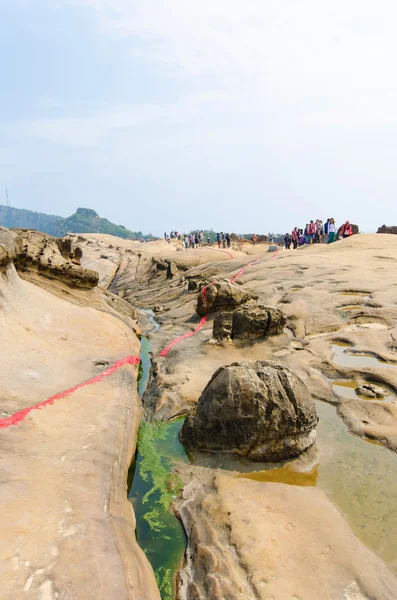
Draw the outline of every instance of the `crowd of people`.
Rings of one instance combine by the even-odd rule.
[[[291,245],[295,249],[306,244],[318,244],[322,243],[326,244],[330,244],[336,241],[337,235],[337,230],[334,218],[328,218],[326,222],[324,222],[320,219],[312,220],[306,225],[305,229],[294,228],[291,234],[286,233],[284,240],[284,242],[286,249],[291,249]],[[341,228],[339,238],[341,239],[349,237],[353,234],[353,228],[349,221],[346,221]]]
[[[304,229],[295,227],[291,233],[286,233],[284,239],[284,244],[287,250],[298,248],[300,246],[314,244],[330,244],[336,241],[338,232],[334,218],[328,218],[324,223],[321,219],[311,220]],[[186,249],[203,247],[205,235],[203,230],[187,234],[182,234],[177,231],[173,231],[168,235],[165,231],[164,239],[170,243],[173,240],[178,240]],[[224,248],[230,248],[231,244],[231,236],[227,233],[221,232],[216,234],[216,242],[219,249]],[[348,220],[340,227],[339,239],[350,237],[353,233],[353,228]],[[258,237],[255,233],[251,239],[254,246],[258,241]],[[206,242],[210,246],[212,242],[210,237],[207,237]],[[270,236],[270,241],[273,241]]]
[[[194,233],[188,234],[182,234],[177,231],[173,231],[168,235],[166,231],[164,234],[164,239],[169,243],[173,240],[177,240],[183,244],[186,249],[192,248],[192,249],[204,246],[204,231],[202,230]],[[218,248],[230,248],[231,242],[231,236],[227,233],[221,232],[216,234],[216,237]],[[206,241],[209,246],[212,240],[208,236]]]
[[[217,239],[217,243],[219,250],[221,247],[226,248],[230,248],[231,244],[231,238],[229,234],[221,232],[216,234]]]

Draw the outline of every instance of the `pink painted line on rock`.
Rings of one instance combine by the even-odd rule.
[[[171,349],[176,345],[185,339],[189,338],[193,336],[200,331],[207,321],[208,319],[208,315],[202,318],[198,326],[192,331],[178,337],[173,340],[160,352],[159,356],[163,357],[167,356]],[[229,283],[234,283],[245,271],[247,268],[252,266],[260,261],[264,259],[264,257],[260,257],[245,266],[240,269],[240,270],[233,278],[229,279]],[[205,301],[208,287],[216,283],[216,279],[202,288],[201,292],[203,301]],[[272,257],[275,258],[278,253],[278,248]],[[224,250],[218,250],[224,252]]]
[[[225,253],[229,255],[232,260],[234,258],[232,254],[228,251],[223,249],[213,248],[211,248],[207,246],[205,248],[211,251],[216,251]]]
[[[60,393],[55,395],[40,403],[17,412],[9,417],[0,420],[0,429],[7,428],[22,422],[29,413],[35,410],[39,410],[48,405],[52,405],[57,400],[63,399],[71,395],[78,390],[83,388],[86,386],[101,382],[105,378],[113,374],[121,367],[127,364],[135,365],[139,365],[140,358],[136,356],[128,356],[118,361],[109,367],[104,371],[98,375],[88,380]]]
[[[176,338],[165,348],[160,352],[160,356],[163,357],[167,356],[172,347],[180,342],[185,339],[191,337],[200,331],[205,324],[208,318],[207,316],[204,316],[201,320],[198,326],[192,331],[180,336]]]
[[[241,268],[239,272],[232,278],[228,281],[230,281],[230,283],[234,283],[239,277],[243,275],[246,269],[252,266],[262,260],[264,259],[262,258],[257,258],[256,260],[249,263],[245,266]]]

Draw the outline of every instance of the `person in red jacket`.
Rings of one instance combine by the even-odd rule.
[[[353,231],[352,226],[348,220],[347,220],[345,224],[342,227],[340,237],[342,238],[346,238],[351,236],[352,234],[353,236]]]
[[[308,225],[309,243],[311,244],[315,243],[316,227],[316,226],[313,220],[311,220],[309,226]]]

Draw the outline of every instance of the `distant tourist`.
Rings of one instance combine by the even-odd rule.
[[[329,227],[330,218],[328,218],[323,227],[323,237],[322,242],[326,244],[328,243]]]
[[[189,237],[186,233],[184,236],[184,239],[185,249],[188,249],[189,247]]]
[[[207,237],[207,244],[210,245],[211,244],[210,237]]]
[[[306,224],[306,226],[304,230],[304,232],[305,244],[309,244],[310,240],[309,228],[309,224]]]
[[[315,242],[316,230],[316,226],[313,220],[311,220],[308,226],[308,230],[309,244],[313,244]]]
[[[221,244],[221,234],[219,233],[217,233],[216,238],[217,236],[217,241],[218,247],[220,250]]]
[[[316,243],[321,243],[323,234],[323,224],[322,220],[317,219],[316,222],[316,234],[315,239]]]
[[[351,236],[352,234],[353,236],[353,230],[352,226],[348,220],[347,220],[343,226],[342,227],[340,235],[340,239],[346,238]]]
[[[299,240],[299,236],[298,229],[296,226],[292,232],[292,239],[293,247],[295,250],[298,246]]]
[[[336,238],[336,228],[335,221],[332,217],[329,221],[328,230],[328,244],[330,244],[334,242]]]
[[[230,248],[231,243],[231,239],[228,233],[226,233],[225,238],[227,244],[227,248]]]
[[[288,233],[285,234],[284,240],[285,248],[289,250],[291,249],[291,245],[292,239],[290,234]]]
[[[254,246],[256,245],[257,241],[257,235],[255,234],[253,234],[252,241]]]

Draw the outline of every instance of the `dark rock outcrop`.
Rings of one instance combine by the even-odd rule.
[[[390,234],[392,234],[397,235],[397,226],[391,226],[381,225],[383,226],[379,227],[377,233]]]
[[[212,312],[216,312],[220,310],[231,310],[249,301],[250,300],[257,299],[257,296],[243,289],[238,285],[225,281],[216,281],[203,288],[198,295],[197,306],[196,311],[200,316],[204,316]]]
[[[239,308],[231,313],[222,312],[215,317],[213,327],[213,337],[218,340],[231,339],[249,339],[271,335],[276,335],[282,333],[286,322],[286,318],[283,312],[278,308],[248,303]]]
[[[177,276],[178,274],[178,268],[176,264],[173,260],[170,260],[166,262],[168,262],[167,273],[167,278],[170,279],[171,279]]]
[[[197,404],[190,412],[185,420],[179,435],[180,442],[190,451],[224,452],[234,454],[256,461],[281,461],[298,455],[312,445],[316,438],[315,428],[318,421],[315,405],[305,384],[283,365],[267,361],[235,363],[217,370],[202,393]]]

